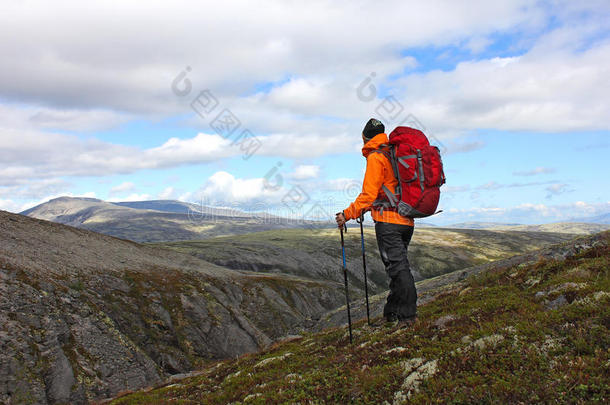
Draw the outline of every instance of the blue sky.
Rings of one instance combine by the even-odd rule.
[[[59,195],[88,196],[108,200],[176,199],[249,210],[265,210],[280,214],[329,216],[347,206],[359,193],[365,162],[360,153],[362,125],[372,116],[382,119],[389,131],[407,117],[418,122],[443,149],[448,184],[442,188],[441,215],[425,220],[439,225],[466,221],[544,223],[596,215],[610,211],[606,159],[609,149],[610,6],[605,2],[524,1],[473,2],[363,2],[358,8],[349,2],[268,3],[257,8],[247,2],[209,3],[201,2],[157,3],[144,9],[135,3],[113,4],[94,2],[85,9],[76,2],[10,4],[0,20],[13,34],[0,40],[6,62],[0,69],[0,208],[17,212]],[[230,111],[240,126],[230,135],[211,124],[220,111]],[[212,112],[197,114],[191,107],[204,89],[218,103]],[[245,129],[259,147],[249,156],[234,142]],[[361,29],[372,13],[385,23],[382,29]],[[311,211],[316,204],[324,208],[315,215]],[[60,28],[54,23],[59,17],[66,23]],[[401,17],[410,13],[408,25]]]

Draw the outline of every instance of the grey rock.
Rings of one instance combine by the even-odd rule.
[[[546,296],[547,294],[547,292],[543,291],[539,291],[535,294],[535,298],[542,298]]]
[[[441,329],[445,329],[449,323],[455,320],[457,318],[453,315],[447,315],[439,318],[433,322],[433,325],[437,328]]]
[[[232,358],[248,352],[258,351],[277,339],[300,332],[307,319],[319,316],[342,303],[343,292],[340,284],[279,274],[255,273],[225,269],[192,256],[0,211],[0,403],[60,403],[83,404],[114,396],[122,390],[135,390],[159,383],[171,374],[192,372],[195,362]],[[120,263],[126,256],[129,270]],[[70,245],[70,254],[64,249]]]
[[[71,396],[72,388],[76,380],[75,379],[73,370],[71,364],[63,351],[58,348],[47,358],[49,370],[46,374],[44,380],[45,380],[47,400],[51,403],[56,403],[69,402]]]
[[[551,310],[556,309],[567,304],[568,304],[568,302],[565,296],[565,295],[562,294],[557,298],[544,304],[546,309]]]

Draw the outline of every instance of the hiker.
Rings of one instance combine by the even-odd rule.
[[[384,126],[379,120],[371,118],[366,124],[362,132],[362,137],[364,144],[362,151],[363,156],[368,160],[363,183],[362,191],[353,203],[347,208],[341,212],[336,214],[336,221],[340,229],[351,219],[357,219],[370,209],[375,225],[376,237],[381,258],[385,266],[386,272],[390,278],[390,291],[382,314],[389,323],[397,321],[412,324],[416,319],[416,309],[417,295],[414,279],[411,272],[407,255],[408,246],[414,231],[414,222],[412,218],[400,215],[397,210],[380,204],[383,200],[388,200],[383,186],[393,194],[398,184],[390,161],[386,155],[389,148],[389,142]]]

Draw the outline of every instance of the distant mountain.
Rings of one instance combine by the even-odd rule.
[[[127,202],[108,202],[91,198],[59,197],[20,213],[31,217],[52,221],[139,242],[170,241],[201,239],[222,235],[230,235],[275,229],[305,227],[318,227],[323,225],[313,222],[300,222],[263,213],[249,213],[233,209],[205,207],[197,204],[166,200]]]
[[[555,223],[536,225],[501,226],[490,228],[494,230],[507,230],[516,231],[537,232],[565,233],[572,234],[580,234],[584,235],[598,233],[610,229],[610,225],[591,223],[581,223],[560,222]]]
[[[150,201],[141,201],[119,202],[111,202],[115,205],[138,209],[144,209],[176,213],[186,213],[194,204],[179,201],[171,200],[154,200]]]
[[[499,230],[505,230],[529,232],[546,232],[575,234],[593,234],[610,229],[610,225],[605,225],[601,222],[597,223],[587,222],[560,222],[544,224],[529,225],[510,223],[478,222],[466,222],[448,225],[447,228],[458,229],[476,229]]]
[[[610,224],[610,213],[604,213],[606,214],[596,215],[598,216],[588,217],[575,219],[572,221],[577,222],[595,223],[600,224]]]
[[[231,270],[183,253],[145,245],[55,223],[0,211],[0,376],[0,403],[83,404],[116,394],[121,391],[152,385],[173,374],[188,372],[212,360],[231,358],[265,348],[275,340],[291,334],[300,333],[327,312],[345,302],[342,283],[288,275]],[[106,206],[98,201],[89,201],[94,209]]]
[[[421,227],[438,227],[437,225],[430,223],[417,221],[416,226]]]
[[[256,212],[252,213],[230,208],[221,208],[206,206],[198,204],[173,200],[150,200],[147,201],[113,202],[108,203],[120,206],[138,209],[151,210],[173,213],[188,214],[189,212],[193,215],[201,214],[212,215],[223,217],[252,218],[268,217],[271,218],[280,218],[266,213],[260,213]]]
[[[478,222],[474,221],[472,222],[464,222],[451,224],[443,227],[457,229],[489,229],[494,228],[500,226],[517,226],[523,224],[515,223],[508,223],[486,222]]]

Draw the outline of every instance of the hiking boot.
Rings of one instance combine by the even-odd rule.
[[[393,313],[390,313],[386,315],[385,318],[387,322],[394,322],[398,320],[399,320],[399,318],[397,314]]]
[[[400,327],[412,327],[416,322],[418,317],[414,316],[413,317],[405,318],[399,320],[399,323]]]
[[[398,323],[399,319],[398,315],[393,313],[391,313],[385,316],[385,323],[384,325],[388,327],[394,326]]]

